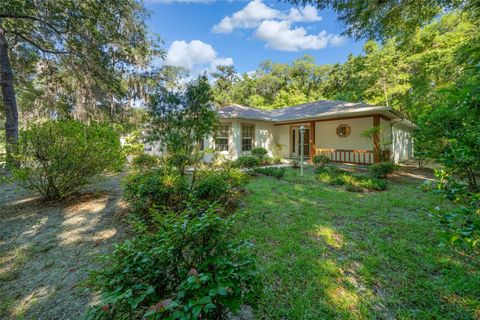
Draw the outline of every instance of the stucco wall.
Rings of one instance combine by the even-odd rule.
[[[393,157],[395,162],[400,162],[405,161],[413,157],[413,148],[412,133],[412,129],[409,128],[403,125],[395,122],[392,126],[392,145]]]
[[[263,147],[269,151],[269,156],[273,156],[275,148],[274,137],[274,127],[273,123],[236,119],[221,121],[221,123],[226,123],[230,124],[229,147],[228,151],[217,152],[229,159],[235,159],[242,155],[249,154],[249,152],[241,152],[241,126],[243,123],[248,124],[252,124],[255,126],[254,147]],[[212,149],[214,150],[215,146],[213,137],[209,137],[204,143],[206,148]],[[207,157],[207,161],[211,157]]]
[[[372,128],[373,124],[373,117],[366,118],[351,119],[316,122],[315,139],[315,143],[317,148],[354,150],[373,150],[373,143],[366,138],[361,136],[362,132]],[[350,135],[346,137],[339,137],[336,133],[336,128],[342,124],[347,124],[351,129]]]

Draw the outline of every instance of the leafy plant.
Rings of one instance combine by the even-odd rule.
[[[274,156],[272,159],[272,163],[275,164],[282,164],[283,162],[283,158],[279,156]]]
[[[248,182],[249,178],[248,175],[237,169],[231,169],[227,167],[227,169],[222,168],[218,169],[200,170],[197,174],[196,180],[193,186],[193,194],[196,200],[201,200],[216,201],[222,203],[232,203],[236,198],[236,194],[243,189]]]
[[[258,173],[265,175],[274,177],[278,179],[282,179],[285,174],[286,170],[285,168],[265,167],[266,168],[254,168],[253,172]]]
[[[295,159],[292,159],[291,162],[292,168],[296,169],[300,168],[300,164],[299,160]]]
[[[370,172],[373,177],[378,178],[382,178],[386,179],[388,175],[392,173],[396,170],[398,170],[398,165],[392,162],[379,162],[381,163],[376,163],[371,165],[370,168]]]
[[[157,156],[146,153],[141,153],[135,157],[132,162],[132,165],[136,170],[143,171],[151,169],[159,165],[160,164],[160,160]]]
[[[134,212],[150,220],[149,212],[151,208],[179,209],[183,208],[188,197],[189,193],[189,187],[187,179],[179,174],[174,172],[169,172],[164,168],[159,168],[141,172],[135,172],[126,177],[124,181],[124,198],[132,207]]]
[[[237,166],[244,168],[252,168],[260,165],[260,161],[259,158],[251,156],[241,156],[235,161]]]
[[[122,155],[119,137],[108,125],[93,123],[89,125],[71,120],[63,121],[48,121],[38,124],[34,124],[28,129],[22,132],[14,156],[18,167],[13,169],[13,174],[25,188],[36,190],[47,200],[54,200],[63,198],[77,191],[94,177],[106,171],[120,169],[124,160]]]
[[[256,148],[252,148],[251,153],[252,156],[257,158],[261,162],[265,161],[264,160],[267,156],[268,152],[265,148],[261,147],[254,147]]]
[[[330,163],[330,161],[331,161],[329,157],[324,155],[315,155],[313,159],[313,163],[317,165],[324,166],[326,164]]]
[[[251,251],[252,244],[245,241],[233,240],[232,234],[234,221],[228,218],[222,218],[217,214],[220,209],[216,207],[211,207],[201,212],[191,209],[180,214],[176,213],[164,216],[164,229],[154,234],[141,234],[117,246],[113,254],[106,256],[102,269],[92,272],[88,282],[90,289],[101,294],[101,302],[87,313],[87,319],[225,319],[227,314],[237,312],[241,304],[254,303],[258,280],[254,257]]]
[[[347,191],[354,192],[375,191],[379,191],[386,190],[387,186],[386,182],[382,180],[353,174],[353,173],[331,166],[327,166],[325,167],[320,167],[316,172],[320,181],[333,185],[344,186]]]

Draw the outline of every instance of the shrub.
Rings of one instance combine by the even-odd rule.
[[[39,124],[34,124],[27,130],[22,132],[15,153],[15,158],[19,166],[12,171],[23,187],[37,191],[47,200],[60,199],[73,193],[89,182],[91,178],[108,170],[118,170],[123,164],[124,159],[122,155],[119,136],[107,125],[93,123],[89,125],[71,120],[66,121],[49,121]]]
[[[296,169],[300,168],[300,164],[299,160],[295,159],[292,159],[291,162],[292,168]]]
[[[278,156],[274,156],[276,157],[273,157],[272,162],[274,164],[282,164],[283,162],[283,161],[282,157]]]
[[[135,212],[144,215],[148,212],[150,208],[157,207],[162,207],[174,209],[179,209],[183,207],[184,203],[188,198],[189,187],[186,178],[178,174],[166,172],[163,168],[149,170],[145,172],[139,172],[129,175],[124,181],[124,197],[131,205]]]
[[[268,152],[265,148],[261,147],[256,147],[251,149],[251,155],[256,158],[262,161],[267,157]]]
[[[328,163],[330,162],[330,158],[328,156],[322,155],[315,155],[313,159],[313,163],[317,165],[323,166]]]
[[[280,179],[285,175],[286,169],[284,168],[280,168],[268,167],[266,168],[255,168],[254,171],[255,173],[259,173],[265,175],[274,177],[278,179]]]
[[[158,157],[147,153],[141,153],[134,158],[132,162],[132,166],[136,169],[140,171],[143,171],[151,169],[159,165],[160,161]]]
[[[260,165],[260,161],[258,158],[251,156],[240,156],[236,161],[236,165],[243,168],[252,168]]]
[[[320,167],[320,169],[316,171],[319,175],[318,177],[320,181],[333,185],[344,186],[346,190],[352,192],[377,191],[386,190],[387,186],[386,182],[379,179],[356,175],[352,173],[345,171],[335,167],[329,166],[324,167]]]
[[[193,188],[193,192],[195,199],[200,200],[216,201],[224,203],[230,203],[234,202],[236,193],[242,190],[244,186],[248,183],[249,176],[237,169],[219,169],[215,170],[202,170],[197,173],[197,177]]]
[[[392,162],[379,162],[381,163],[376,163],[371,165],[370,168],[370,172],[373,177],[378,178],[387,178],[387,175],[392,173],[399,168],[398,167],[398,166]]]
[[[225,319],[228,314],[237,312],[241,304],[253,303],[258,282],[254,256],[253,257],[250,242],[233,240],[233,220],[222,218],[217,215],[218,208],[210,207],[203,213],[189,211],[179,214],[165,216],[164,231],[152,234],[142,234],[117,246],[113,254],[106,257],[103,268],[92,273],[87,283],[91,289],[101,294],[101,303],[88,311],[87,318],[94,319],[141,319],[146,318],[165,319]]]

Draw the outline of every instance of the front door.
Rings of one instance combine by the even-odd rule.
[[[308,157],[310,152],[310,148],[309,139],[310,141],[309,129],[307,128],[305,129],[304,136],[304,143],[302,147],[301,143],[301,139],[300,134],[299,127],[294,127],[296,128],[292,128],[292,138],[291,136],[292,142],[292,157],[300,157],[301,155],[301,148],[303,147],[305,157]]]

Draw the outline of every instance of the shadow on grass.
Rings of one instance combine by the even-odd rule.
[[[38,197],[27,192],[19,192],[18,196],[9,196],[0,207],[0,218],[2,227],[0,231],[0,294],[2,298],[0,304],[0,318],[11,319],[25,318],[30,319],[77,319],[95,298],[77,287],[78,283],[86,278],[88,270],[96,267],[96,257],[99,253],[108,251],[113,243],[122,238],[124,233],[123,226],[119,223],[121,213],[126,209],[121,200],[117,186],[115,190],[108,193],[97,191],[80,194],[62,203],[43,203]],[[118,185],[118,181],[113,181],[113,185]]]
[[[242,237],[252,239],[256,244],[260,269],[266,285],[265,292],[258,307],[259,318],[310,319],[334,318],[345,319],[444,318],[457,319],[475,319],[480,311],[480,261],[463,257],[453,249],[439,246],[438,227],[435,220],[429,217],[428,210],[442,202],[443,198],[431,194],[419,192],[415,181],[399,184],[391,181],[386,192],[352,193],[319,183],[310,171],[302,179],[297,172],[290,170],[283,181],[264,177],[254,179],[249,186],[249,193],[244,210],[252,213],[238,225]]]

